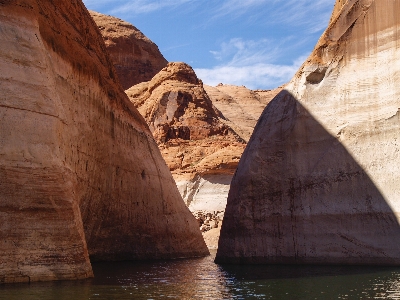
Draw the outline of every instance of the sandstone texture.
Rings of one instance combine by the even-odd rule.
[[[227,193],[230,181],[245,146],[245,143],[232,128],[221,121],[222,115],[213,105],[202,84],[191,67],[184,63],[169,63],[167,67],[160,71],[151,81],[134,86],[125,92],[146,120],[157,142],[163,156],[176,181],[182,195],[186,203],[192,211],[201,210],[206,207],[208,211],[216,211],[225,209]]]
[[[157,74],[160,70],[166,66],[168,62],[159,51],[158,47],[139,30],[131,24],[127,22],[117,18],[90,11],[91,16],[96,23],[102,34],[108,52],[114,65],[116,71],[120,82],[125,90],[139,83],[151,80],[153,76]]]
[[[328,28],[320,39],[313,52],[289,84],[267,106],[256,126],[233,179],[226,209],[216,261],[220,263],[301,263],[324,264],[367,264],[400,265],[400,229],[399,224],[400,200],[400,143],[400,37],[400,1],[384,0],[350,0],[337,1]]]
[[[171,258],[206,255],[208,251],[195,219],[183,202],[174,181],[144,120],[129,100],[119,83],[99,30],[80,0],[59,2],[47,0],[0,0],[0,201],[0,282],[36,281],[86,278],[93,275],[89,259],[105,260]]]
[[[212,102],[218,110],[222,113],[223,117],[221,120],[231,127],[239,134],[241,138],[248,142],[255,126],[264,109],[267,105],[283,88],[283,86],[272,90],[258,90],[252,91],[243,86],[239,86],[219,84],[218,86],[214,87],[205,85],[204,87]]]

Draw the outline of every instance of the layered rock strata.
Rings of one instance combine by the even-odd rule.
[[[302,263],[325,264],[377,264],[400,265],[400,229],[399,225],[400,197],[400,172],[398,166],[400,162],[400,121],[399,116],[400,100],[400,44],[399,40],[400,24],[400,1],[349,0],[337,2],[328,28],[322,36],[313,52],[286,88],[267,106],[258,123],[240,162],[230,190],[216,261],[220,263]]]
[[[136,85],[126,91],[131,100],[145,118],[174,177],[186,203],[192,211],[199,211],[203,210],[209,212],[223,211],[225,207],[227,194],[232,176],[245,146],[244,140],[228,125],[221,121],[224,117],[213,105],[202,84],[191,67],[183,63],[170,63],[149,82]]]
[[[166,66],[168,62],[163,56],[156,45],[139,30],[131,24],[127,22],[117,18],[90,11],[91,15],[101,32],[108,52],[114,65],[116,71],[120,82],[125,90],[136,84],[151,80],[160,70]]]
[[[93,275],[89,258],[102,260],[171,258],[204,255],[208,253],[196,221],[183,202],[172,177],[144,120],[126,96],[119,83],[99,30],[80,0],[61,2],[46,0],[0,1],[0,129],[0,282],[12,282],[87,278]]]

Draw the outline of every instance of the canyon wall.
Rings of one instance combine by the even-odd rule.
[[[245,145],[243,141],[229,125],[224,124],[221,120],[222,115],[214,106],[204,89],[201,81],[197,77],[191,67],[183,63],[169,63],[167,67],[162,70],[149,82],[143,83],[132,87],[126,92],[131,100],[145,118],[172,173],[183,197],[191,211],[207,210],[212,212],[224,211],[229,184]]]
[[[136,104],[135,98],[142,97],[148,97],[137,104],[141,107],[146,101],[155,102],[161,101],[156,97],[163,97],[158,90],[151,98],[149,93],[145,93],[149,83],[138,84],[144,82],[158,80],[158,85],[163,85],[162,95],[169,91],[176,91],[182,89],[183,93],[190,94],[190,90],[195,90],[196,96],[189,101],[196,102],[211,101],[210,107],[215,106],[206,111],[210,118],[217,118],[219,125],[223,124],[235,131],[239,138],[247,142],[260,115],[266,105],[281,89],[252,91],[243,86],[238,86],[219,84],[216,88],[201,84],[191,69],[186,75],[196,77],[194,81],[185,83],[185,79],[174,77],[175,83],[164,84],[159,75],[153,80],[152,79],[167,63],[159,51],[156,45],[143,35],[140,31],[130,24],[115,17],[107,16],[91,11],[92,16],[101,31],[107,48],[122,84]],[[166,148],[162,140],[159,144],[164,158],[170,167],[182,196],[192,212],[214,213],[218,211],[219,217],[222,218],[232,177],[243,149],[239,150],[236,146],[224,150],[218,145],[212,141],[198,148],[199,142],[194,148],[201,149],[201,153],[194,151],[192,143],[179,138],[175,140],[182,143],[181,147]],[[220,159],[228,168],[221,172]],[[175,156],[183,154],[187,155],[185,159]],[[197,125],[192,121],[192,132]],[[207,160],[206,168],[200,163]],[[228,151],[233,151],[233,155],[227,155]],[[204,112],[198,116],[204,119]],[[145,121],[152,122],[147,116]],[[199,127],[202,126],[199,118]],[[204,148],[208,149],[204,153]]]
[[[90,11],[91,16],[96,23],[102,34],[108,52],[114,65],[117,74],[120,82],[125,90],[136,84],[151,80],[153,76],[157,74],[160,70],[166,66],[168,62],[163,56],[156,45],[139,30],[131,24],[127,22],[117,18]]]
[[[216,259],[217,263],[285,263],[342,264],[377,264],[400,265],[400,229],[399,224],[400,200],[400,170],[400,121],[399,117],[400,101],[400,18],[400,1],[384,0],[349,0],[337,1],[329,25],[310,56],[284,90],[277,95],[265,109],[242,156],[231,186]]]
[[[0,129],[0,265],[0,282],[11,282],[76,279],[93,276],[89,259],[104,260],[173,258],[206,255],[208,251],[198,228],[198,224],[183,202],[173,179],[143,118],[128,99],[119,83],[99,30],[80,0],[61,2],[47,0],[0,0]]]
[[[220,84],[216,87],[203,85],[189,65],[182,63],[170,63],[149,82],[142,83],[132,87],[126,91],[131,100],[145,118],[172,173],[183,199],[198,221],[204,238],[209,248],[216,248],[231,181],[246,143],[264,107],[282,89],[252,91],[244,87]]]

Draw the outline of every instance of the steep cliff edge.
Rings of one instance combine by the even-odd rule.
[[[399,40],[400,24],[400,1],[349,0],[337,2],[329,25],[313,52],[289,84],[267,107],[258,122],[232,181],[216,261],[222,263],[310,263],[333,264],[381,264],[400,265],[399,227],[400,193],[398,187],[400,182],[399,157],[400,122],[399,118],[400,98],[400,44]]]
[[[124,89],[127,89],[136,84],[150,80],[163,68],[167,65],[167,61],[160,52],[157,46],[139,30],[131,24],[127,22],[117,18],[90,11],[90,14],[100,30],[119,79]]]
[[[208,251],[200,234],[197,223],[183,202],[170,173],[144,120],[126,96],[119,83],[99,31],[81,1],[75,0],[61,3],[48,0],[0,1],[0,91],[0,220],[0,282],[36,281],[86,278],[92,276],[89,258],[106,260],[169,258],[206,255]]]

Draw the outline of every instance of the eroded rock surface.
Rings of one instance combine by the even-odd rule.
[[[166,66],[168,62],[163,56],[156,45],[149,39],[138,29],[131,24],[127,22],[117,18],[90,11],[91,15],[101,32],[109,54],[113,63],[119,79],[124,89],[128,89],[132,86],[142,82],[148,81],[162,69]]]
[[[205,85],[204,87],[212,102],[223,115],[221,121],[232,127],[246,142],[248,142],[256,124],[264,109],[271,100],[282,90],[283,86],[272,90],[258,90],[252,91],[243,86],[239,86],[219,84],[218,86],[214,87]]]
[[[205,255],[208,251],[201,235],[196,221],[183,202],[173,179],[143,118],[128,99],[118,82],[99,30],[80,0],[57,2],[48,0],[0,1],[0,129],[0,282],[12,282],[87,278],[93,275],[89,258],[105,260],[170,258]]]
[[[217,211],[225,209],[227,191],[232,176],[245,146],[244,140],[228,125],[220,120],[224,117],[213,105],[202,84],[190,66],[183,63],[169,63],[167,67],[155,76],[150,82],[137,85],[126,91],[131,100],[145,118],[174,177],[186,203],[192,211],[204,208]]]
[[[399,38],[400,18],[400,1],[349,0],[337,2],[328,28],[319,41],[314,51],[289,84],[267,107],[260,119],[240,162],[230,190],[216,261],[223,263],[309,263],[332,264],[379,264],[400,265],[399,227],[400,195],[399,151],[400,127],[399,111],[400,105],[400,48]]]

